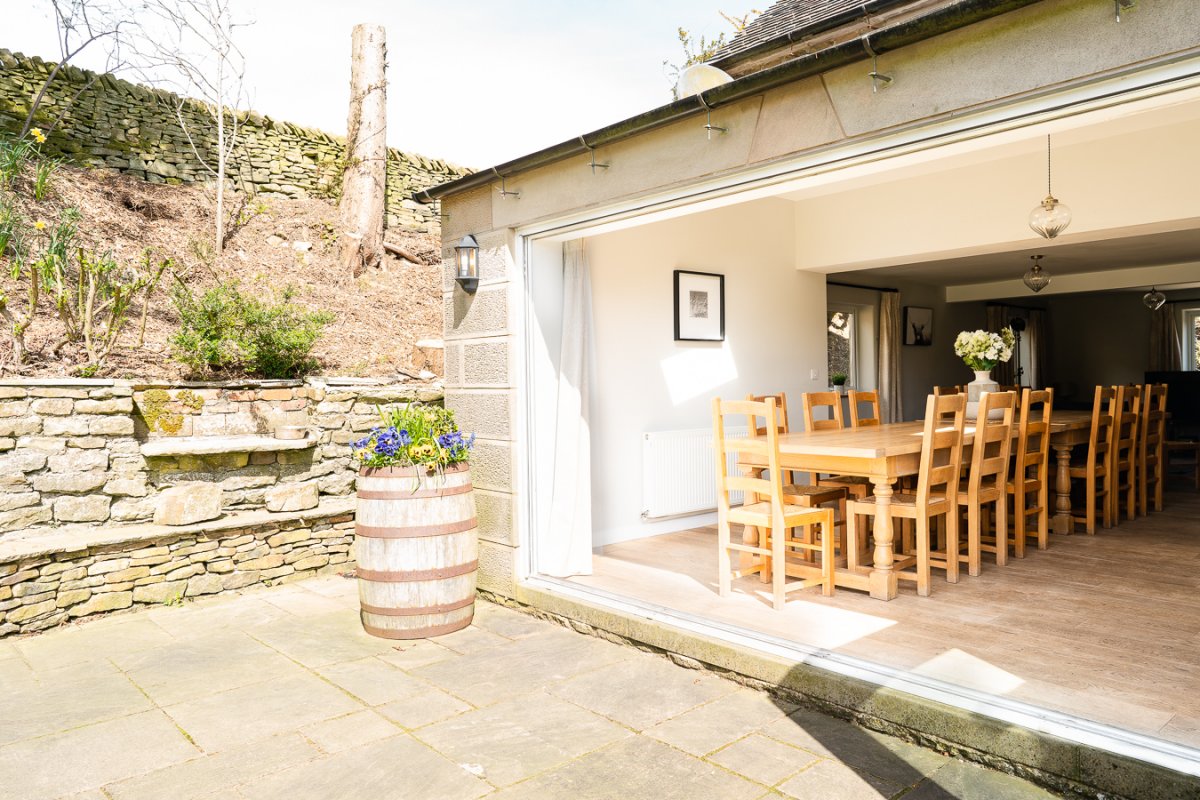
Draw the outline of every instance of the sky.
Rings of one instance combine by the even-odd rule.
[[[717,10],[740,13],[744,9],[718,6],[718,0],[400,0],[235,0],[239,14],[254,23],[238,32],[238,43],[247,58],[247,85],[253,109],[270,117],[345,135],[348,96],[351,29],[360,22],[385,25],[388,45],[388,141],[392,147],[478,169],[524,155],[670,102],[670,85],[662,61],[682,61],[677,28],[712,37],[729,28]],[[58,54],[49,0],[0,0],[0,47],[53,60]],[[104,65],[85,51],[72,63],[87,68]]]

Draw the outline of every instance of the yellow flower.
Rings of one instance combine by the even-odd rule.
[[[39,231],[43,231],[46,227],[46,222],[42,220],[37,220],[34,224],[35,229]]]
[[[46,141],[46,137],[40,128],[34,128],[30,130],[30,134],[35,141],[39,143],[43,143]]]

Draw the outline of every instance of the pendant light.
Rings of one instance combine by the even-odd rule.
[[[1027,287],[1035,293],[1040,291],[1048,285],[1051,281],[1051,277],[1049,273],[1044,271],[1040,263],[1041,255],[1030,256],[1034,265],[1023,275],[1023,281]]]
[[[1142,299],[1147,308],[1155,312],[1164,305],[1167,299],[1164,293],[1152,286],[1151,290],[1144,295]]]
[[[1054,197],[1051,190],[1051,163],[1050,136],[1047,134],[1047,196],[1029,215],[1029,224],[1032,230],[1048,239],[1052,239],[1069,226],[1072,219],[1070,209]]]

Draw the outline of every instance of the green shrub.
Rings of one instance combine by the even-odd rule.
[[[310,354],[325,325],[334,318],[327,312],[313,312],[291,303],[292,292],[288,288],[276,302],[265,302],[244,293],[234,283],[221,283],[197,296],[180,286],[174,292],[174,300],[181,317],[181,328],[171,339],[175,358],[187,367],[195,377],[209,377],[214,375],[247,374],[267,378],[299,378],[320,366]]]

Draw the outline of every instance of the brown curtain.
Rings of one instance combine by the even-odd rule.
[[[1162,307],[1152,312],[1150,334],[1149,371],[1179,371],[1182,365],[1182,342],[1178,316],[1177,305],[1173,303],[1165,303]]]
[[[1028,344],[1029,358],[1029,364],[1026,372],[1028,385],[1035,389],[1044,389],[1049,383],[1049,343],[1050,337],[1046,310],[1034,309],[1028,312],[1027,327],[1024,333]]]
[[[878,351],[877,388],[879,393],[882,419],[886,422],[897,422],[903,420],[901,378],[901,348],[903,337],[900,297],[898,292],[886,291],[881,293]]]
[[[991,332],[1000,332],[1003,328],[1008,327],[1013,309],[1003,305],[993,304],[986,307],[987,330]],[[1016,384],[1015,369],[1015,354],[1013,359],[1008,362],[999,363],[991,372],[993,380],[1002,385]]]

